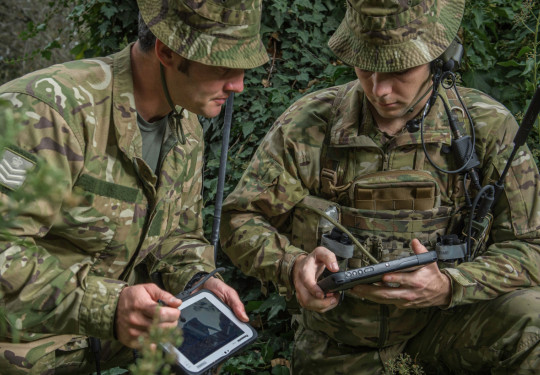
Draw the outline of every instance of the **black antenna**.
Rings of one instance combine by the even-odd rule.
[[[234,97],[234,93],[231,93],[226,102],[222,140],[222,143],[218,176],[218,183],[215,201],[214,218],[212,231],[211,242],[214,247],[214,262],[217,262],[217,252],[219,244],[219,231],[223,199],[225,177],[226,173],[227,157],[229,142],[233,108]]]
[[[502,184],[507,173],[510,167],[512,161],[518,149],[525,143],[528,136],[533,127],[533,126],[540,111],[540,85],[539,85],[531,101],[522,121],[522,123],[517,132],[514,138],[514,148],[511,154],[503,172],[497,182],[496,187],[500,185],[502,190]]]
[[[512,152],[498,181],[494,185],[494,190],[493,194],[488,194],[480,206],[476,216],[476,220],[482,220],[489,212],[493,203],[498,199],[500,194],[504,188],[504,180],[514,158],[519,148],[525,143],[528,136],[533,127],[533,126],[540,111],[540,84],[537,88],[535,93],[524,116],[521,124],[514,138],[513,143],[514,144]]]

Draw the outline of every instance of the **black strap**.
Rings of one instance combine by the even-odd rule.
[[[206,275],[194,285],[188,289],[187,289],[182,292],[178,293],[175,297],[179,299],[184,299],[189,296],[192,292],[205,283],[210,277],[214,276],[217,272],[221,272],[225,271],[225,268],[221,267],[214,270]]]
[[[179,113],[171,98],[166,81],[164,71],[164,67],[160,62],[160,73],[161,81],[165,96],[168,103],[172,111],[169,115],[169,123],[172,128],[181,132],[177,136],[181,144],[185,145],[186,141],[181,121],[183,117],[183,108]]]
[[[96,373],[97,375],[101,375],[100,356],[101,348],[101,344],[100,339],[93,337],[88,337],[90,348],[94,356],[95,361]]]

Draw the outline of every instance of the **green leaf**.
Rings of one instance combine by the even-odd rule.
[[[119,375],[128,373],[128,370],[117,367],[114,368],[100,371],[102,372],[100,373],[103,375]]]
[[[101,13],[107,17],[109,19],[111,19],[117,12],[118,11],[116,7],[114,6],[103,6],[101,9]]]
[[[50,60],[52,54],[50,50],[42,50],[41,53],[42,57],[46,59],[46,60]]]
[[[510,61],[499,62],[498,65],[506,67],[515,67],[520,66],[520,64],[514,60],[508,60]]]
[[[290,373],[290,369],[285,366],[279,365],[278,365],[272,368],[272,375],[289,375]]]
[[[244,137],[246,137],[254,131],[255,125],[253,122],[244,122],[242,125],[242,132]]]
[[[264,301],[258,310],[259,312],[269,310],[268,315],[268,320],[270,320],[277,316],[280,311],[286,311],[286,303],[285,299],[277,294],[273,294],[265,301]]]

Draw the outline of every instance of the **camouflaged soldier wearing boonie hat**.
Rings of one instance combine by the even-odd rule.
[[[144,21],[152,33],[167,46],[184,58],[208,65],[244,69],[254,68],[268,62],[268,56],[259,35],[262,0],[137,0],[139,10]]]
[[[329,40],[328,45],[337,56],[346,63],[364,70],[380,72],[391,72],[400,71],[431,62],[441,55],[456,37],[464,11],[465,0],[349,0],[345,17],[336,31]]]

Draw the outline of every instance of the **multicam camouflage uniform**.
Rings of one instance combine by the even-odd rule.
[[[186,112],[182,124],[186,137],[186,145],[178,143],[175,128],[163,148],[161,171],[157,177],[142,159],[142,140],[137,126],[131,74],[130,47],[110,57],[66,63],[33,73],[3,86],[1,97],[10,101],[15,109],[28,117],[14,147],[6,150],[31,162],[38,156],[46,159],[49,165],[62,171],[65,178],[57,183],[62,188],[62,195],[44,198],[29,205],[9,233],[25,240],[15,242],[2,234],[2,274],[3,308],[21,318],[17,322],[21,342],[43,342],[42,355],[91,336],[113,340],[113,323],[119,293],[127,283],[142,282],[132,270],[137,266],[143,276],[160,269],[167,290],[178,294],[197,272],[213,270],[213,249],[203,237],[201,210],[202,202],[201,193],[203,153],[202,130],[195,115]],[[30,353],[25,360],[24,344],[7,344],[13,337],[10,332],[3,332],[0,347],[3,363],[25,367],[31,364]],[[3,188],[2,198],[5,203],[9,198],[9,189]],[[67,203],[74,198],[81,201],[74,206]]]
[[[335,87],[309,95],[295,103],[278,120],[257,151],[236,189],[225,201],[221,236],[225,251],[245,273],[276,284],[282,291],[290,294],[294,288],[289,277],[293,261],[299,254],[311,251],[313,247],[300,248],[306,241],[298,241],[297,237],[315,237],[316,233],[302,226],[296,231],[297,219],[294,206],[308,196],[324,197],[321,179],[321,158],[325,136],[329,134],[329,152],[339,150],[345,154],[343,185],[381,171],[407,171],[402,177],[421,171],[429,172],[424,181],[432,180],[439,189],[438,204],[428,211],[352,209],[347,194],[338,202],[358,221],[348,227],[366,242],[381,245],[371,247],[373,255],[382,260],[408,255],[408,241],[417,237],[429,248],[433,248],[437,233],[444,232],[451,216],[465,203],[462,189],[455,176],[438,172],[427,160],[421,146],[420,133],[402,132],[391,138],[379,131],[366,109],[366,100],[358,82],[342,87]],[[374,374],[381,365],[374,348],[380,348],[385,359],[384,348],[398,347],[400,351],[406,342],[425,332],[429,339],[438,338],[442,353],[429,346],[439,360],[458,366],[465,365],[465,354],[453,352],[468,341],[454,341],[453,332],[425,330],[428,325],[441,324],[452,317],[462,323],[457,326],[468,340],[512,321],[509,307],[494,309],[492,305],[511,304],[525,320],[540,312],[540,294],[537,287],[506,293],[536,285],[540,282],[540,189],[538,172],[529,150],[524,146],[513,163],[506,181],[505,192],[494,208],[495,216],[488,250],[473,261],[442,270],[452,279],[452,298],[449,310],[432,309],[400,310],[391,305],[380,305],[359,299],[347,292],[341,305],[323,314],[304,310],[298,318],[301,327],[296,340],[295,370],[307,373],[360,374],[363,365],[372,364],[363,371]],[[476,143],[485,183],[495,180],[504,167],[517,126],[511,114],[501,105],[478,91],[461,88],[460,92],[476,124]],[[451,142],[442,104],[438,101],[425,121],[425,142],[433,160],[442,168],[455,169],[452,157],[445,149]],[[525,354],[540,338],[540,327],[526,327],[523,336],[516,334],[492,353],[478,349],[478,356],[487,356],[477,365],[494,366],[516,350]],[[362,256],[359,252],[349,262],[350,267],[360,267]],[[339,107],[332,107],[339,91],[346,91]],[[485,310],[485,319],[469,321],[468,317]],[[366,352],[367,360],[355,363],[360,352]],[[540,365],[536,356],[536,361],[525,364],[531,370]],[[527,314],[521,311],[523,302],[531,307]]]
[[[376,259],[387,260],[410,255],[409,242],[414,238],[420,239],[428,249],[433,249],[439,235],[450,232],[466,202],[462,176],[440,172],[427,159],[419,132],[409,133],[406,128],[393,137],[381,132],[374,121],[359,81],[317,92],[298,100],[279,118],[261,144],[238,185],[225,202],[221,234],[223,249],[245,273],[275,284],[283,294],[291,296],[294,291],[291,273],[295,259],[318,245],[317,219],[314,226],[309,210],[296,206],[316,196],[340,205],[340,221],[360,239]],[[323,314],[303,309],[293,318],[299,323],[293,356],[293,374],[381,374],[385,362],[404,350],[431,370],[496,374],[538,373],[540,366],[540,325],[538,313],[540,307],[540,190],[538,170],[526,146],[518,152],[506,178],[504,192],[493,208],[494,220],[486,251],[472,261],[442,269],[451,279],[451,304],[444,308],[402,309],[361,299],[348,292],[339,306]],[[512,141],[517,129],[516,121],[506,108],[486,95],[473,89],[458,88],[475,124],[476,145],[483,185],[493,183],[501,173],[512,150]],[[441,168],[454,171],[457,167],[450,150],[451,134],[442,101],[448,101],[465,132],[469,125],[454,94],[441,88],[441,95],[424,121],[424,141],[428,155]],[[372,65],[358,61],[345,61],[368,70],[393,72],[406,69],[407,60],[392,59],[393,38],[381,38],[381,43],[373,46],[380,54],[358,53],[363,47],[353,48],[349,56],[370,61]],[[414,66],[427,63],[437,57],[454,37],[458,27],[455,22],[446,44],[434,43],[441,50],[419,61],[413,50]],[[356,4],[367,4],[381,10],[380,2],[356,0],[349,3],[344,29],[354,28],[356,20],[348,11]],[[348,264],[352,268],[365,264],[366,257],[357,249]],[[413,1],[410,9],[421,15],[425,2]],[[447,14],[461,14],[462,10],[452,8],[453,2],[434,2],[451,8]],[[415,33],[408,24],[406,31],[395,39]],[[405,6],[405,2],[385,1],[385,5]],[[397,187],[400,197],[384,195]],[[417,194],[403,197],[404,187],[411,187],[408,191]],[[345,46],[363,43],[352,38]],[[363,31],[368,38],[382,35]],[[430,52],[427,46],[418,53]],[[384,71],[385,62],[391,67]]]
[[[102,338],[102,368],[124,364],[133,359],[131,351],[115,341],[114,320],[119,295],[124,286],[150,281],[150,275],[158,270],[166,290],[174,294],[181,292],[195,274],[214,270],[213,248],[203,236],[202,221],[202,180],[203,146],[202,129],[195,114],[184,111],[181,123],[170,123],[169,136],[162,145],[157,176],[142,159],[142,139],[137,124],[130,54],[131,45],[113,56],[66,63],[35,72],[0,87],[0,98],[9,101],[13,110],[25,118],[23,129],[14,143],[0,153],[0,197],[3,209],[16,204],[10,197],[12,191],[23,188],[27,175],[34,172],[40,157],[64,176],[57,182],[60,194],[42,198],[23,207],[23,212],[6,232],[0,234],[0,292],[2,296],[0,308],[10,319],[7,331],[0,332],[0,373],[86,373],[95,371],[92,353],[88,349],[87,336]],[[263,64],[268,58],[259,36],[261,2],[257,0],[229,0],[225,3],[138,0],[141,13],[152,33],[184,57],[206,64],[238,68],[250,68]],[[180,142],[181,126],[185,135],[185,143]]]

